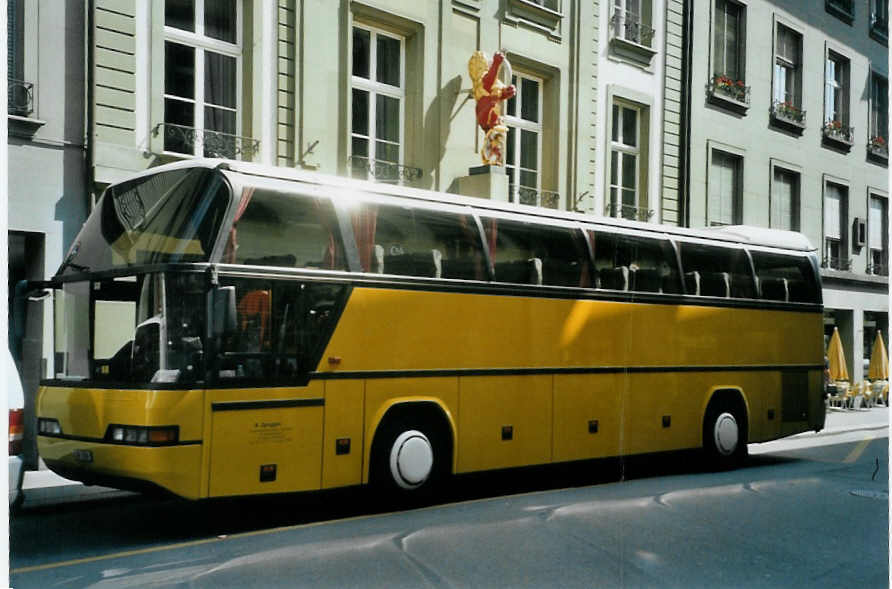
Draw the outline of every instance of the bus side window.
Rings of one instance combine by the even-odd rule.
[[[484,218],[483,225],[495,272],[495,280],[502,282],[573,287],[590,286],[590,275],[588,257],[582,237],[575,228],[535,224],[495,218]]]
[[[608,289],[660,293],[679,293],[681,288],[673,248],[667,240],[636,236],[620,235],[590,231],[595,254],[595,261],[597,276],[596,286]]]
[[[682,264],[687,282],[687,293],[724,298],[756,298],[756,289],[748,257],[743,249],[705,245],[697,243],[680,242]],[[699,292],[693,289],[696,284],[699,288]]]
[[[270,190],[248,188],[243,198],[247,203],[243,213],[233,224],[225,250],[223,262],[252,265],[340,270],[346,269],[346,262],[333,206],[328,199],[278,192]]]
[[[361,235],[356,235],[360,251],[365,247],[383,251],[383,256],[379,264],[382,273],[417,277],[474,280],[482,280],[486,278],[483,251],[476,225],[471,216],[447,212],[382,205],[377,207],[375,223],[367,223],[367,230]]]
[[[761,298],[767,300],[807,303],[820,303],[820,295],[814,275],[814,271],[808,258],[804,256],[793,256],[755,251],[751,253],[760,289]]]

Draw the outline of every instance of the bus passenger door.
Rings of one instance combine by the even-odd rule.
[[[208,394],[207,409],[210,420],[209,496],[219,496],[302,491],[320,489],[322,474],[322,450],[325,395],[322,381],[309,381],[309,373],[316,368],[321,350],[333,325],[337,307],[343,303],[344,286],[340,285],[316,284],[285,280],[231,278],[220,275],[220,286],[214,288],[210,297],[215,356],[209,377],[218,384]]]

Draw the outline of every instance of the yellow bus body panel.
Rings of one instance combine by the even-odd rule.
[[[210,447],[208,496],[212,497],[317,490],[321,487],[324,383],[316,381],[305,387],[281,387],[264,389],[238,388],[208,391],[207,409],[211,425],[207,437]],[[319,402],[315,405],[257,408],[242,408],[237,405],[243,403],[293,401]],[[275,474],[265,479],[262,475],[262,469],[273,469]]]

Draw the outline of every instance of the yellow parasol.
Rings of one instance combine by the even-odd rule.
[[[831,381],[849,381],[849,376],[841,340],[837,328],[835,328],[830,340],[827,353],[829,366],[830,377]]]
[[[868,378],[872,380],[887,380],[889,371],[888,360],[888,356],[880,330],[878,330],[873,346],[869,365]]]

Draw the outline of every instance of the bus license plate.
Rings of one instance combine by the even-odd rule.
[[[93,459],[92,451],[88,450],[80,449],[74,450],[74,456],[77,461],[82,462],[88,463],[92,463]]]

